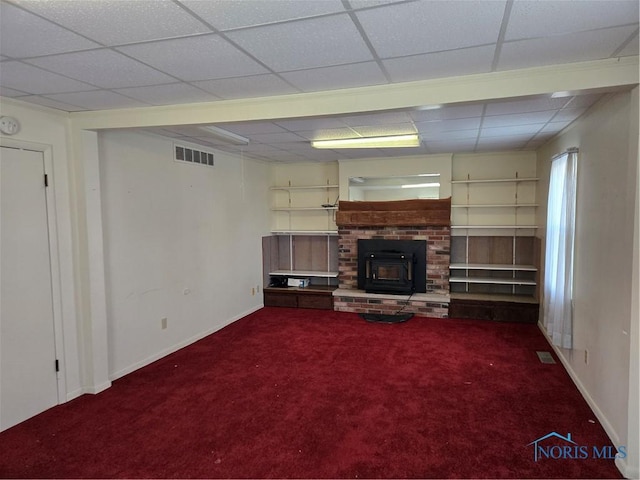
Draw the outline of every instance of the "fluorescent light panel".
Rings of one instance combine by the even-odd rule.
[[[333,149],[356,148],[387,148],[410,147],[418,147],[420,144],[420,140],[417,134],[411,134],[409,135],[400,135],[377,137],[367,137],[332,140],[319,140],[311,142],[312,147],[320,149]]]
[[[199,129],[208,133],[208,135],[213,137],[219,140],[230,144],[237,145],[249,145],[249,139],[234,133],[215,126],[203,126]]]

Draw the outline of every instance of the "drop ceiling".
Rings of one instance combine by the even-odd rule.
[[[297,94],[409,82],[638,55],[638,0],[517,0],[447,1],[423,0],[113,0],[0,0],[0,95],[68,112],[92,111],[209,102]],[[273,162],[334,161],[339,159],[449,152],[474,152],[535,149],[576,120],[608,91],[577,91],[554,99],[550,94],[458,104],[426,105],[421,109],[401,109],[372,113],[215,124],[250,141],[242,147],[221,142],[194,125],[141,128],[145,131]],[[417,132],[422,140],[420,148],[337,151],[311,149],[310,140],[396,134]]]

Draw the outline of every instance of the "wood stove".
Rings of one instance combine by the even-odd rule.
[[[421,240],[358,239],[358,288],[369,293],[409,294],[426,292],[426,241]]]

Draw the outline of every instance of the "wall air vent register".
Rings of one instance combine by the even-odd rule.
[[[198,164],[208,166],[214,166],[214,153],[198,150],[178,144],[174,144],[174,157],[175,161],[187,163]]]

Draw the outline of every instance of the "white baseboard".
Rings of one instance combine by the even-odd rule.
[[[154,362],[191,344],[209,335],[254,312],[262,308],[262,304],[253,307],[248,310],[237,315],[212,328],[208,329],[169,347],[148,357],[125,368],[111,374],[109,378],[113,381]]]
[[[640,468],[635,468],[630,467],[625,459],[620,458],[616,458],[615,461],[616,466],[623,476],[628,479],[640,479]]]
[[[70,392],[68,392],[66,396],[65,402],[67,402],[79,397],[85,393],[84,389],[80,388]]]
[[[538,322],[538,327],[545,337],[547,341],[558,357],[572,380],[585,400],[593,411],[614,446],[621,446],[619,437],[606,416],[599,407],[577,375],[569,362],[565,357],[563,353],[557,346],[553,344],[551,339],[548,335],[542,323]],[[625,463],[623,459],[616,459],[616,466],[624,476],[626,476],[619,463]]]

